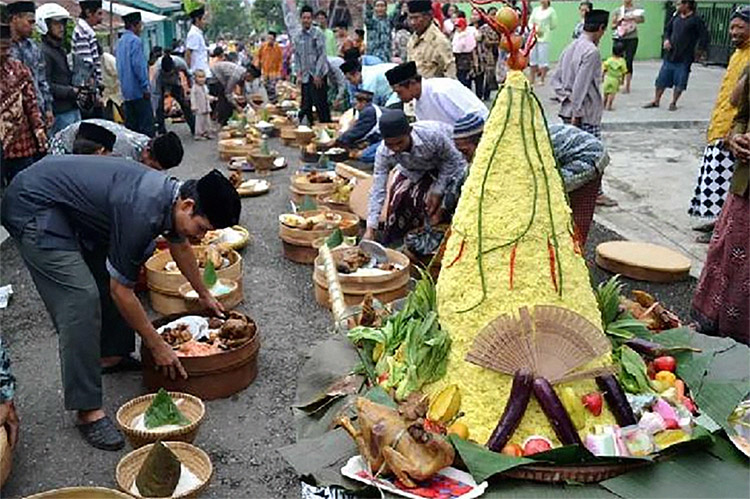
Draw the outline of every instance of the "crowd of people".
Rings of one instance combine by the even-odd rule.
[[[192,24],[186,38],[145,58],[139,12],[123,15],[124,29],[113,56],[100,48],[93,29],[103,18],[100,0],[82,0],[73,32],[71,69],[61,42],[71,15],[59,5],[19,1],[9,4],[0,31],[0,105],[3,182],[2,222],[17,244],[61,337],[65,408],[78,411],[79,427],[89,445],[109,450],[123,447],[122,437],[101,408],[101,373],[140,367],[132,357],[134,329],[152,351],[156,363],[174,375],[184,372],[173,352],[157,337],[132,289],[139,265],[148,255],[155,237],[166,232],[174,259],[208,308],[221,312],[221,307],[202,284],[188,241],[212,229],[237,223],[240,207],[236,192],[216,170],[199,179],[180,183],[158,172],[179,164],[183,153],[180,138],[166,130],[166,116],[181,115],[197,141],[212,138],[217,124],[225,125],[234,113],[246,113],[278,101],[277,86],[285,79],[298,86],[301,98],[299,123],[331,122],[332,112],[354,108],[352,126],[337,138],[337,145],[355,151],[360,160],[374,165],[364,237],[392,245],[402,243],[416,256],[434,255],[448,226],[489,115],[487,100],[505,79],[507,58],[499,35],[482,16],[495,16],[498,9],[475,10],[468,16],[454,5],[426,0],[401,1],[389,15],[386,0],[366,0],[363,28],[350,29],[351,19],[337,9],[329,28],[329,13],[301,5],[298,28],[287,35],[268,30],[257,43],[219,40],[209,45],[205,39],[206,9],[200,6],[187,13]],[[627,0],[612,14],[581,1],[581,18],[554,70],[550,72],[549,43],[559,21],[550,0],[543,0],[529,15],[537,40],[531,53],[528,72],[531,85],[549,83],[559,104],[557,113],[562,123],[549,126],[551,143],[569,199],[579,241],[585,243],[596,204],[610,202],[600,191],[608,158],[600,129],[604,109],[612,109],[616,94],[630,92],[638,34],[645,13]],[[747,265],[750,74],[750,6],[734,10],[729,28],[735,47],[712,118],[692,212],[708,219],[714,234],[693,306],[701,330],[750,342]],[[664,34],[665,57],[656,82],[656,97],[647,107],[658,107],[665,88],[673,88],[672,110],[686,86],[694,54],[707,48],[707,31],[693,0],[681,0]],[[0,360],[0,424],[16,421],[6,361]],[[105,317],[109,329],[100,351],[83,332],[99,332]],[[603,58],[598,45],[609,32],[615,39],[611,57]],[[34,22],[43,36],[40,44],[30,38]],[[145,195],[141,185],[149,185],[158,195]],[[133,220],[132,212],[146,213],[144,220]],[[69,154],[101,156],[70,159]]]

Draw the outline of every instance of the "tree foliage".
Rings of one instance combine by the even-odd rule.
[[[260,34],[265,33],[270,29],[274,29],[280,32],[284,32],[284,18],[280,0],[255,0],[252,5],[250,17],[252,27]]]
[[[245,2],[237,0],[208,0],[207,5],[210,13],[209,22],[206,28],[206,36],[210,39],[214,39],[220,35],[243,38],[250,34],[252,30],[250,19],[250,10]]]

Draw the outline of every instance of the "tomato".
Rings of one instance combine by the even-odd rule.
[[[654,359],[653,363],[655,371],[665,371],[674,372],[676,368],[676,360],[671,356],[661,356]]]
[[[530,437],[526,442],[524,446],[523,453],[524,456],[528,456],[549,450],[551,449],[551,443],[546,439],[538,437]]]

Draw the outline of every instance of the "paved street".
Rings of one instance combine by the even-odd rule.
[[[255,237],[243,254],[245,301],[241,308],[259,323],[262,341],[258,380],[246,390],[231,398],[207,403],[208,416],[195,442],[212,456],[215,475],[205,497],[244,497],[261,498],[298,496],[298,480],[275,450],[294,441],[290,405],[293,401],[297,372],[312,344],[328,336],[329,314],[314,302],[310,267],[290,263],[282,258],[277,216],[288,209],[288,181],[299,155],[293,149],[282,150],[292,162],[291,167],[271,174],[272,192],[264,197],[243,199],[242,222]],[[588,259],[596,243],[618,237],[652,241],[679,249],[690,255],[697,264],[705,257],[705,247],[690,242],[694,236],[686,212],[698,169],[706,125],[722,73],[722,69],[695,67],[690,87],[678,111],[639,109],[651,96],[657,63],[637,63],[633,95],[617,97],[615,112],[606,114],[604,136],[613,159],[605,178],[605,191],[621,203],[617,208],[599,209],[596,219],[604,228],[595,226],[589,240]],[[66,485],[97,485],[115,487],[114,470],[118,461],[130,448],[113,454],[88,448],[77,435],[72,415],[63,410],[56,339],[52,325],[11,240],[0,245],[0,284],[13,284],[15,293],[7,309],[0,313],[0,321],[19,382],[17,402],[22,423],[22,433],[13,475],[3,491],[3,497],[17,497]],[[183,124],[175,127],[185,142],[185,161],[172,172],[182,179],[200,175],[220,165],[213,142],[193,142]],[[124,402],[142,393],[140,373],[105,376],[105,406],[110,415]],[[661,301],[686,318],[694,281],[665,286],[634,285],[655,292]],[[557,109],[539,89],[551,117]],[[606,273],[593,269],[594,282],[606,278]]]

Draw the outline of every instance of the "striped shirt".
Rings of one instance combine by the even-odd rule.
[[[436,178],[429,192],[442,196],[450,180],[457,175],[462,175],[467,167],[464,157],[455,147],[452,136],[453,126],[444,123],[433,121],[418,121],[412,125],[411,135],[412,143],[411,150],[398,153],[392,152],[382,141],[376,152],[373,174],[373,181],[368,204],[367,227],[377,227],[378,219],[386,198],[386,187],[390,171],[395,168],[412,182],[419,182],[425,174],[433,173]]]
[[[312,27],[307,30],[301,30],[294,39],[294,51],[296,67],[301,76],[301,83],[307,83],[311,81],[313,77],[324,77],[328,71],[328,63],[326,55],[326,45],[325,38],[322,31],[316,27]]]
[[[102,84],[102,74],[99,49],[95,33],[91,26],[83,19],[79,18],[73,31],[72,42],[73,54],[83,61],[91,63],[94,67],[97,87]]]

